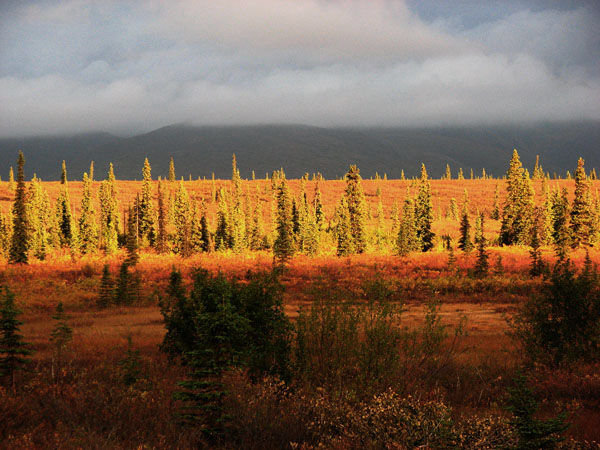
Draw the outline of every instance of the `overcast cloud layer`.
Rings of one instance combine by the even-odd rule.
[[[174,123],[215,124],[296,123],[330,126],[364,125],[409,126],[490,124],[591,119],[600,121],[600,12],[594,3],[545,0],[509,1],[362,0],[184,0],[133,2],[81,0],[23,2],[14,0],[0,4],[0,137],[97,131],[131,134]]]

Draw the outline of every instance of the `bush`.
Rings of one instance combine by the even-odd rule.
[[[438,303],[432,302],[428,305],[424,325],[411,330],[402,326],[402,304],[391,300],[397,295],[392,286],[380,277],[363,284],[359,295],[362,301],[357,304],[317,297],[309,308],[301,310],[296,322],[295,357],[295,367],[297,378],[314,387],[325,387],[337,395],[356,395],[360,397],[383,391],[390,387],[406,389],[411,384],[426,383],[452,362],[458,348],[458,339],[462,333],[462,325],[455,329],[455,339],[449,343],[448,327],[441,323]]]
[[[545,285],[540,296],[532,297],[516,315],[512,322],[512,334],[522,346],[530,361],[553,366],[558,366],[582,360],[587,361],[597,361],[600,354],[600,292],[596,270],[588,266],[580,273],[576,274],[569,260],[556,263],[549,280]]]

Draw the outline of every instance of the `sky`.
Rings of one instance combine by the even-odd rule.
[[[165,1],[59,0],[1,0],[0,5],[0,137],[11,137],[103,131],[128,136],[171,124],[226,125],[278,123],[326,126],[457,126],[537,123],[543,121],[600,120],[600,8],[597,1],[543,0],[177,0]]]

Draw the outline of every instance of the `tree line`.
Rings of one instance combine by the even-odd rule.
[[[53,248],[65,248],[82,255],[101,251],[109,254],[125,247],[129,265],[136,264],[138,248],[150,248],[159,253],[172,252],[186,257],[199,252],[272,250],[275,261],[284,262],[297,253],[315,255],[326,243],[335,246],[337,256],[365,253],[372,247],[379,249],[391,241],[396,254],[405,255],[411,252],[428,252],[440,241],[449,252],[455,250],[451,236],[436,236],[432,230],[434,216],[430,180],[424,163],[419,178],[413,181],[414,194],[409,191],[401,207],[396,203],[392,206],[392,230],[386,229],[381,194],[379,187],[375,230],[368,230],[366,224],[372,217],[366,201],[359,169],[353,164],[344,177],[346,186],[332,217],[325,217],[318,175],[312,195],[307,190],[308,173],[302,178],[298,197],[291,195],[283,168],[268,175],[271,198],[271,224],[265,225],[263,217],[263,202],[244,189],[235,157],[233,155],[231,184],[218,190],[213,176],[209,201],[217,204],[215,225],[210,227],[205,200],[198,202],[190,196],[183,182],[176,184],[174,163],[171,158],[168,180],[159,179],[157,192],[154,191],[150,162],[145,159],[142,171],[142,185],[133,202],[125,206],[120,203],[112,164],[96,192],[92,192],[93,163],[84,175],[79,217],[74,216],[70,198],[66,165],[63,160],[60,191],[53,205],[39,178],[34,177],[27,186],[24,176],[25,157],[19,152],[16,181],[10,180],[15,193],[12,209],[8,215],[0,214],[0,250],[10,263],[27,263],[31,256],[43,260]],[[571,203],[566,189],[550,188],[547,176],[537,161],[532,177],[522,164],[515,149],[505,178],[506,196],[501,203],[497,184],[489,219],[502,221],[497,239],[488,241],[484,237],[485,214],[471,210],[466,189],[461,206],[452,198],[445,216],[460,221],[460,234],[456,246],[466,253],[476,248],[483,255],[487,244],[532,246],[553,245],[560,257],[564,257],[570,248],[597,244],[600,240],[600,206],[598,196],[592,196],[591,180],[595,179],[594,172],[587,174],[581,157],[574,175],[575,195]],[[531,180],[542,180],[543,201],[537,205]],[[453,179],[449,166],[444,179]],[[470,223],[475,215],[474,232]]]

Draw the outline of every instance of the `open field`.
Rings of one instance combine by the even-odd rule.
[[[67,250],[52,250],[44,262],[33,259],[25,267],[0,261],[0,281],[15,293],[18,307],[24,311],[22,333],[34,348],[33,373],[25,374],[19,396],[0,390],[6,404],[0,413],[6,420],[0,431],[12,448],[45,447],[51,438],[58,447],[132,448],[144,444],[150,447],[188,447],[197,441],[197,434],[174,421],[178,405],[172,398],[177,381],[185,377],[185,369],[168,361],[158,348],[166,332],[158,303],[164,296],[173,267],[181,271],[186,288],[190,288],[193,270],[199,267],[230,277],[243,277],[248,270],[269,270],[274,262],[271,251],[199,253],[185,259],[172,253],[160,255],[149,249],[142,250],[135,271],[140,281],[139,299],[131,306],[97,307],[102,268],[107,263],[114,277],[127,253],[122,249],[113,254],[76,255]],[[395,256],[391,245],[379,250],[370,247],[367,254],[336,258],[334,245],[327,243],[316,256],[295,255],[280,278],[285,289],[282,300],[285,313],[294,323],[300,310],[309,308],[318,296],[336,302],[365,303],[360,287],[369,280],[384,279],[393,289],[392,301],[402,306],[401,324],[408,329],[422,328],[428,302],[440,302],[439,317],[450,333],[465,320],[464,330],[450,364],[433,380],[414,382],[413,393],[426,398],[442,398],[452,407],[455,417],[505,416],[506,389],[522,358],[510,337],[507,319],[530,297],[539,293],[544,280],[529,276],[529,246],[489,247],[491,274],[481,279],[469,275],[477,256],[456,251],[456,266],[451,271],[439,238],[432,252]],[[535,382],[544,399],[543,414],[554,412],[556,402],[573,410],[568,435],[578,440],[600,441],[600,384],[596,365],[583,365],[564,372],[537,371]],[[459,222],[446,217],[451,197],[460,205],[466,188],[472,211],[480,210],[489,217],[497,184],[503,201],[505,180],[431,180],[434,215],[433,231],[438,237],[446,233],[457,239]],[[390,215],[394,202],[401,204],[413,182],[396,180],[363,180],[363,185],[371,213],[367,229],[374,230],[379,188],[386,217],[386,233],[393,227]],[[60,384],[55,381],[52,344],[48,340],[54,326],[51,317],[59,301],[64,304],[74,334]],[[120,386],[118,365],[126,350],[128,336],[141,354],[144,380],[131,389]],[[270,181],[243,181],[244,191],[263,204],[264,219],[267,229],[272,225]],[[191,198],[206,202],[211,230],[215,228],[217,204],[211,201],[212,181],[184,181]],[[326,219],[331,217],[344,189],[344,181],[320,181]],[[133,200],[141,186],[141,182],[117,181],[121,207]],[[230,388],[242,403],[252,396],[242,379],[232,374]],[[68,182],[75,217],[79,214],[81,182]],[[13,197],[6,183],[0,183],[0,208],[7,212]],[[496,238],[500,223],[486,218],[485,233],[489,240]],[[569,180],[548,181],[550,187],[567,187],[572,197],[575,182]],[[569,255],[576,267],[582,267],[586,251],[579,249]],[[43,182],[53,203],[61,184]],[[551,263],[555,258],[553,248],[541,248],[544,259]],[[301,190],[300,180],[288,181],[295,197]],[[600,251],[593,248],[589,253],[593,262],[600,263]],[[316,183],[308,180],[305,188],[311,198]],[[215,186],[229,188],[231,181],[217,180]],[[536,192],[540,203],[542,183],[535,182]],[[493,267],[499,256],[502,261],[502,273]],[[176,184],[167,184],[172,191]]]

